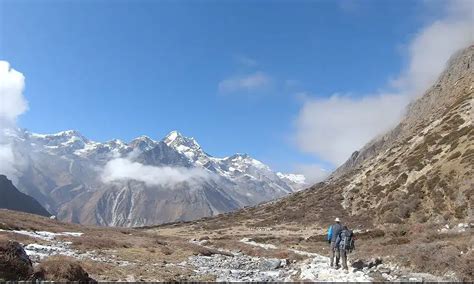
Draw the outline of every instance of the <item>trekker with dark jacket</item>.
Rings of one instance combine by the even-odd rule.
[[[339,248],[336,244],[337,238],[339,235],[343,227],[340,223],[340,219],[336,217],[335,221],[336,223],[330,226],[328,230],[328,237],[327,239],[330,244],[331,255],[330,256],[330,266],[333,267],[334,265],[334,258],[336,258],[336,268],[340,267],[339,266],[339,259],[340,257],[339,252]]]
[[[336,246],[338,247],[339,256],[336,257],[338,258],[340,256],[342,259],[342,265],[344,270],[348,271],[347,260],[347,254],[353,250],[354,249],[353,232],[346,227],[348,226],[343,226],[343,227],[336,239]]]

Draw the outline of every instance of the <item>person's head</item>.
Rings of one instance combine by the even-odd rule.
[[[348,230],[348,228],[345,224],[342,228],[344,229],[342,230]]]
[[[335,221],[336,223],[340,223],[340,219],[338,218],[339,217],[335,218]]]

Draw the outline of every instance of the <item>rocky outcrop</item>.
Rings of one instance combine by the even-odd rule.
[[[22,246],[18,242],[8,241],[0,241],[0,280],[7,281],[11,281],[28,280],[32,276],[33,270],[32,263]]]
[[[45,216],[50,216],[51,214],[38,203],[34,198],[23,193],[19,191],[5,175],[0,175],[0,208],[19,211]]]

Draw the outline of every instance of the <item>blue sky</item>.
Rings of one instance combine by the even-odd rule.
[[[352,99],[385,88],[390,78],[396,78],[409,62],[410,58],[405,49],[423,26],[440,16],[441,12],[435,8],[443,2],[392,1],[178,1],[17,1],[0,0],[0,60],[6,60],[26,77],[25,96],[29,103],[29,110],[19,118],[19,125],[35,132],[48,133],[75,128],[91,139],[101,141],[118,138],[128,141],[142,133],[158,140],[175,128],[187,136],[194,136],[207,152],[217,157],[239,152],[247,153],[267,163],[276,170],[291,171],[299,164],[318,164],[329,169],[335,163],[297,145],[294,140],[296,124],[307,99],[326,99],[335,93],[350,93]]]

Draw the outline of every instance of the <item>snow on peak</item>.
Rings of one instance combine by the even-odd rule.
[[[186,151],[187,149],[200,150],[201,148],[200,146],[193,137],[186,137],[177,131],[171,131],[163,140],[163,142],[167,144],[169,146],[173,148],[174,148],[180,152]]]
[[[268,171],[272,170],[266,165],[258,160],[254,159],[247,154],[245,154],[238,153],[224,159],[222,160],[230,161],[233,166],[233,168],[236,168],[243,172],[247,170],[248,168],[252,167],[256,168],[260,170]]]
[[[144,135],[142,135],[132,140],[128,145],[135,149],[138,149],[142,151],[146,151],[152,149],[155,145],[156,147],[157,142],[149,137]]]
[[[163,139],[166,144],[170,144],[174,142],[175,140],[179,138],[183,138],[182,134],[175,130],[173,130]]]
[[[39,139],[58,139],[67,137],[68,138],[76,137],[81,139],[82,140],[87,140],[79,131],[75,130],[65,130],[67,131],[63,131],[51,134],[43,134],[31,133],[26,131],[31,137]]]
[[[135,141],[141,141],[149,143],[156,143],[156,141],[155,141],[148,136],[144,135],[142,135],[132,140],[132,142]]]
[[[208,155],[202,151],[201,146],[197,143],[195,139],[191,137],[186,137],[181,134],[177,130],[171,132],[162,140],[165,144],[174,149],[178,152],[186,156],[190,161],[194,162],[198,162],[201,164],[205,164],[208,160]]]
[[[282,179],[286,179],[297,184],[306,184],[306,178],[304,175],[300,174],[284,174],[280,172],[276,172],[277,176]]]

